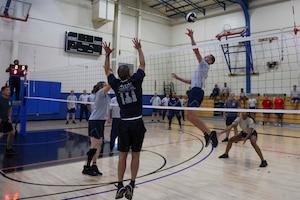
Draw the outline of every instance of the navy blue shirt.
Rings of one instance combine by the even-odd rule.
[[[2,97],[4,96],[0,96],[0,119],[5,122],[8,121],[8,111],[12,106],[12,101],[11,97],[6,98],[8,99],[4,98]]]
[[[144,70],[138,69],[137,72],[132,75],[129,79],[122,81],[114,76],[114,74],[110,74],[108,77],[108,83],[110,84],[116,95],[118,103],[120,108],[120,112],[121,118],[128,118],[137,117],[142,115],[142,94],[143,96],[142,89],[142,83],[145,76]]]

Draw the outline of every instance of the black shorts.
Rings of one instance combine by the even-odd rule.
[[[275,113],[278,118],[278,119],[282,119],[283,117],[283,113]]]
[[[142,147],[143,141],[145,135],[146,129],[143,121],[141,117],[140,119],[134,120],[121,120],[120,125],[120,130],[118,140],[118,150],[121,152],[129,152],[130,148],[134,152],[140,152]]]
[[[229,116],[231,117],[226,117],[226,126],[228,126],[232,124],[237,117],[238,116]]]
[[[196,87],[194,87],[189,91],[188,96],[188,105],[186,106],[191,107],[200,107],[201,104],[203,100],[204,95],[204,91],[200,88]]]
[[[106,120],[89,120],[88,124],[89,134],[90,137],[95,137],[93,138],[99,139],[104,138],[104,125]]]
[[[0,125],[0,133],[7,133],[13,131],[13,128],[12,123],[6,122],[1,122]]]
[[[159,113],[159,109],[154,109],[153,107],[152,112],[153,113]]]
[[[239,133],[244,139],[247,135],[248,134],[242,131]],[[258,137],[257,136],[257,134],[256,130],[253,130],[252,134],[251,133],[251,137],[252,135]]]
[[[67,112],[68,113],[75,113],[76,109],[74,108],[70,108],[72,109],[68,109]]]

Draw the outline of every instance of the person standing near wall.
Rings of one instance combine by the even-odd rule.
[[[294,84],[293,89],[291,92],[291,103],[293,110],[296,110],[297,104],[299,102],[300,98],[300,93],[297,89],[297,86],[295,85]]]
[[[111,117],[112,121],[111,127],[110,140],[110,155],[111,157],[114,153],[113,150],[115,143],[116,138],[119,136],[120,123],[121,119],[120,112],[120,108],[118,104],[116,96],[115,98],[114,96],[111,100],[110,106],[110,110],[109,117]]]
[[[86,121],[88,121],[89,116],[89,112],[87,104],[88,102],[89,95],[88,95],[86,90],[83,90],[83,94],[82,94],[79,96],[80,106],[79,105],[80,111],[80,119],[79,119],[81,123],[83,116],[84,113],[85,115]]]
[[[10,75],[9,82],[11,94],[10,95],[12,98],[15,90],[16,97],[16,101],[19,101],[20,99],[20,85],[21,83],[20,76],[15,76],[11,74]],[[17,60],[14,60],[14,65],[19,65],[19,60],[15,59]],[[6,72],[10,73],[11,69],[11,66],[9,66],[6,70]]]
[[[161,104],[161,99],[157,94],[156,92],[155,92],[153,97],[150,100],[150,101],[152,104],[152,106],[160,106]],[[157,122],[161,121],[159,119],[159,109],[157,108],[153,108],[152,111],[152,121],[153,123],[156,118]]]
[[[7,133],[7,137],[6,154],[8,156],[12,156],[17,154],[17,152],[12,149],[12,143],[14,139],[15,133],[13,130],[12,121],[11,122],[12,112],[12,100],[10,96],[11,92],[10,91],[10,87],[8,86],[4,86],[1,88],[1,92],[2,94],[0,98],[0,139],[2,138],[4,133]]]
[[[284,109],[284,101],[279,94],[274,100],[274,109]],[[276,117],[277,115],[277,120],[275,126],[277,126],[281,127],[282,125],[283,113],[275,113]]]
[[[234,108],[240,108],[240,102],[236,99],[235,98],[235,93],[231,92],[229,95],[228,101],[227,99],[224,104],[224,108],[236,109]],[[238,114],[239,113],[230,111],[231,112],[224,112],[223,115],[224,120],[225,118],[225,123],[227,127],[231,125],[236,118],[238,117]],[[228,142],[229,140],[230,130],[227,130],[225,139],[222,140],[222,142]],[[236,136],[238,133],[237,126],[234,126],[234,135]]]
[[[252,94],[251,94],[248,100],[249,109],[256,109],[257,101]],[[250,112],[250,115],[255,122],[255,113],[254,112]]]
[[[272,101],[269,99],[269,96],[265,96],[267,97],[264,99],[262,103],[263,109],[272,109],[273,105]],[[267,120],[270,114],[271,113],[263,113],[263,124],[261,125],[265,125],[267,124]]]
[[[168,106],[168,102],[170,98],[170,97],[169,93],[166,93],[166,96],[162,99],[161,104],[161,106]],[[162,120],[163,122],[166,116],[167,110],[168,109],[162,109]]]
[[[76,124],[75,120],[76,104],[77,98],[75,94],[74,96],[74,90],[71,90],[71,94],[67,97],[67,108],[66,123],[67,125],[69,122],[70,113],[72,116],[72,123],[75,124]]]

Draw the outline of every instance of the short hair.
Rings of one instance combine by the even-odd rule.
[[[1,88],[1,92],[2,92],[7,88],[11,88],[8,86],[2,86]]]
[[[130,77],[130,71],[128,66],[126,65],[121,65],[120,67],[119,65],[118,72],[118,76],[119,76],[121,80],[125,80]]]
[[[211,62],[212,60],[211,64],[214,64],[215,60],[215,58],[211,53],[210,57],[211,55]]]

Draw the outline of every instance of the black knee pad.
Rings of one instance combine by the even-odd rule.
[[[87,152],[87,156],[92,157],[96,154],[97,149],[91,149]]]

